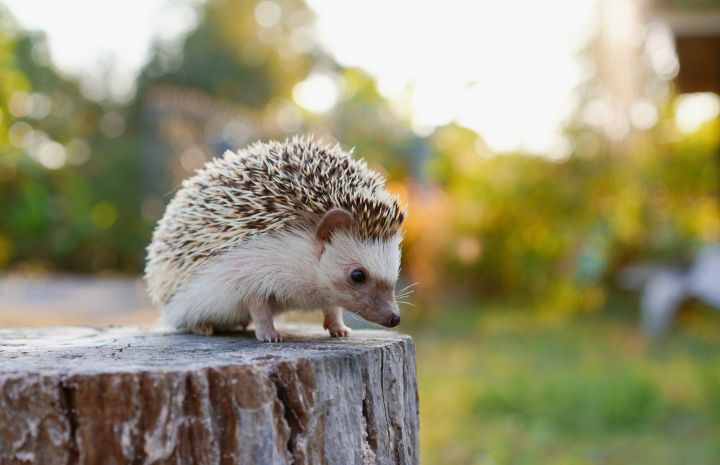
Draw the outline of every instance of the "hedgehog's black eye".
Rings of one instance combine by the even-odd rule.
[[[356,283],[363,283],[366,279],[366,274],[363,270],[358,268],[351,271],[350,276],[352,280]]]

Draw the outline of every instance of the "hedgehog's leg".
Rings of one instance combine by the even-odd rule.
[[[213,334],[215,329],[213,325],[209,323],[203,323],[201,324],[197,324],[190,327],[190,331],[194,334],[199,335],[209,336]]]
[[[329,331],[331,337],[345,337],[350,335],[351,329],[344,325],[342,309],[341,307],[335,307],[333,308],[324,310],[324,318],[323,327]]]
[[[235,321],[234,319],[234,326],[236,329],[238,328],[243,331],[247,331],[248,327],[251,322],[251,317],[249,314],[249,310],[245,307],[239,302],[236,308],[236,314],[239,315]]]
[[[248,307],[255,329],[256,338],[260,341],[267,342],[280,342],[281,338],[274,327],[272,310],[269,304],[260,300],[256,300],[256,301],[248,303]]]

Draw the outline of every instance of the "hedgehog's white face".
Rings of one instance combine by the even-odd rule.
[[[400,320],[398,307],[395,298],[395,286],[398,278],[400,262],[400,243],[402,238],[399,233],[386,239],[363,239],[354,234],[351,229],[343,228],[343,221],[333,225],[324,237],[320,233],[318,256],[318,283],[327,300],[345,308],[369,321],[388,327],[398,326]]]

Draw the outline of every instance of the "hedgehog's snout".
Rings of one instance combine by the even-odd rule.
[[[355,312],[367,320],[389,328],[396,327],[400,322],[399,308],[393,299],[384,299],[379,296],[369,296],[367,304],[359,307],[355,307]],[[348,308],[353,309],[352,305]]]
[[[401,319],[399,313],[399,309],[396,303],[392,302],[389,307],[386,311],[389,310],[389,314],[384,320],[379,322],[382,325],[389,328],[395,327],[399,325]]]
[[[396,327],[400,322],[400,316],[397,314],[392,314],[386,321],[383,325],[383,326],[393,328],[391,327]]]

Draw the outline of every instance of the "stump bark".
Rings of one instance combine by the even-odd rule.
[[[416,464],[418,460],[418,405],[413,342],[410,337],[383,331],[355,331],[350,338],[331,339],[316,328],[299,325],[279,327],[287,342],[276,344],[258,343],[250,331],[205,337],[146,328],[106,328],[62,327],[42,329],[0,329],[0,463],[5,464],[332,464]]]

